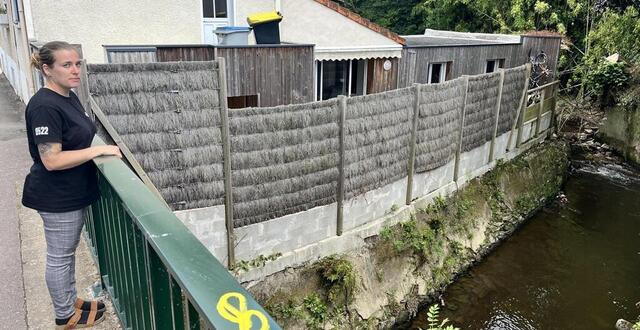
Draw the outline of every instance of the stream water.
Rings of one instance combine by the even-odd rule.
[[[462,329],[581,329],[587,330],[613,329],[617,319],[635,320],[640,312],[634,305],[640,301],[640,174],[628,168],[616,165],[583,165],[569,179],[565,187],[566,203],[556,202],[546,207],[531,219],[484,260],[450,286],[442,297],[445,304],[440,316],[448,318],[456,326]],[[425,309],[412,322],[411,329],[428,329]]]

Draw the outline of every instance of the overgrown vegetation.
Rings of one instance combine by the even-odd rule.
[[[280,324],[295,324],[304,324],[307,329],[322,329],[327,322],[332,321],[348,312],[348,306],[357,290],[356,283],[358,276],[351,262],[343,256],[334,255],[322,259],[313,265],[312,270],[319,276],[322,287],[322,291],[308,293],[302,297],[289,293],[285,294],[289,299],[266,304],[265,307],[269,312]]]
[[[640,63],[640,53],[637,46],[640,42],[640,0],[497,0],[355,0],[333,0],[386,27],[399,34],[422,34],[425,28],[469,32],[500,33],[516,34],[534,30],[546,30],[556,32],[563,36],[563,45],[558,65],[563,90],[572,100],[576,95],[578,105],[598,105],[602,107],[615,104],[635,108],[640,97],[640,75],[637,68]],[[612,54],[620,54],[619,63],[613,63],[604,59]],[[574,101],[565,111],[577,109]]]
[[[584,54],[582,60],[577,66],[569,85],[580,86],[585,96],[595,99],[603,106],[616,104],[628,92],[626,88],[632,85],[632,76],[640,62],[640,53],[637,46],[640,42],[640,16],[637,8],[630,6],[622,12],[607,10],[600,17],[598,23],[588,36],[591,46],[588,52]],[[609,61],[604,58],[614,54],[619,54],[618,62]]]
[[[356,283],[357,275],[351,262],[343,258],[334,255],[324,258],[316,264],[316,267],[321,276],[324,280],[328,287],[328,301],[334,304],[344,305],[345,307],[352,301],[356,288]]]
[[[249,261],[242,260],[236,263],[232,269],[232,271],[236,274],[242,271],[246,272],[247,271],[252,268],[256,268],[263,267],[267,262],[275,260],[282,256],[282,253],[275,253],[268,256],[261,255]]]

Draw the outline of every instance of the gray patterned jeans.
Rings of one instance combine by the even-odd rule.
[[[61,319],[67,318],[73,315],[75,311],[74,304],[77,297],[77,293],[75,285],[75,252],[79,242],[81,232],[84,222],[84,209],[61,213],[38,212],[43,219],[47,251],[45,278],[54,308],[56,318]]]

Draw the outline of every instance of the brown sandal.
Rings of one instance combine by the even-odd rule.
[[[75,303],[74,305],[75,309],[87,311],[91,311],[93,310],[100,311],[104,311],[105,307],[106,307],[104,303],[103,302],[98,300],[88,301],[82,300],[84,299],[77,298]],[[85,302],[89,302],[90,304],[90,309],[84,309],[83,306]],[[100,308],[99,304],[103,305]]]
[[[57,325],[55,330],[64,330],[93,327],[95,325],[103,321],[105,317],[104,311],[93,310],[89,311],[84,311],[76,308],[74,315],[68,320],[66,324],[62,325]],[[84,314],[88,314],[84,322],[82,319]],[[96,318],[98,315],[99,314],[99,318]]]

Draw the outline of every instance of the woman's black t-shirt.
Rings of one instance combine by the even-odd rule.
[[[27,106],[25,115],[29,149],[32,158],[34,162],[25,180],[22,202],[24,206],[40,211],[49,212],[67,212],[81,209],[93,203],[99,195],[95,165],[91,160],[80,165],[66,170],[48,171],[43,164],[36,145],[44,143],[61,143],[63,151],[84,149],[90,147],[97,127],[84,110],[77,96],[72,92],[66,97],[46,88],[42,88],[31,98]]]

